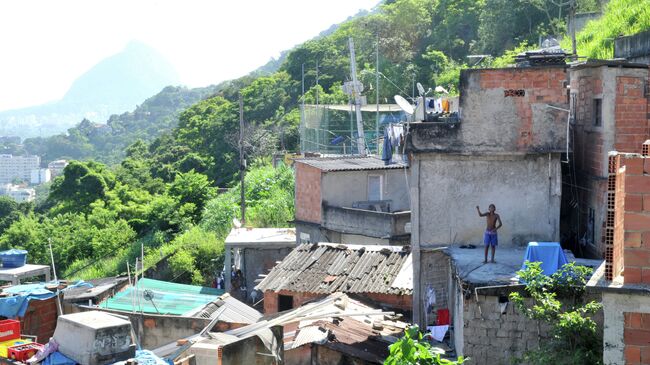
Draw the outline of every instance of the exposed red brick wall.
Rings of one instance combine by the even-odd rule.
[[[278,311],[278,294],[272,291],[266,291],[264,294],[264,314],[268,314],[277,313]]]
[[[293,307],[295,308],[299,307],[305,303],[319,298],[323,298],[327,296],[326,294],[306,293],[300,293],[283,290],[279,292],[267,291],[264,294],[264,313],[267,314],[278,313],[278,295],[287,295],[293,297]],[[412,310],[412,295],[399,295],[370,293],[365,293],[361,296],[371,301],[383,306],[401,310],[408,312]]]
[[[58,315],[56,301],[56,297],[45,300],[30,300],[25,316],[19,319],[21,323],[21,333],[28,335],[34,335],[38,337],[39,343],[47,343],[52,336],[56,327]]]
[[[643,78],[635,77],[625,77],[619,76],[616,80],[616,103],[615,112],[616,126],[615,149],[622,152],[629,152],[640,153],[642,144],[648,137],[648,129],[649,125],[648,114],[648,99],[644,96],[645,81]]]
[[[567,79],[566,69],[558,67],[552,68],[517,68],[489,69],[481,71],[480,85],[482,89],[487,89],[524,90],[525,96],[511,96],[517,107],[517,113],[521,120],[517,145],[520,151],[528,151],[536,139],[533,122],[533,112],[532,105],[537,104],[567,104],[567,96],[564,84]]]
[[[615,201],[614,250],[615,263],[619,252],[623,252],[622,258],[624,280],[625,284],[634,283],[643,283],[650,284],[650,158],[634,154],[617,154],[616,159],[616,166],[617,170],[616,179]],[[614,267],[614,276],[618,272]]]
[[[624,339],[625,347],[624,352],[626,365],[641,365],[650,364],[650,313],[646,313],[624,312]]]
[[[602,81],[599,74],[595,74],[591,76],[582,76],[571,82],[571,87],[575,92],[575,116],[576,124],[583,128],[589,129],[589,133],[579,133],[575,136],[574,155],[577,160],[580,169],[594,176],[602,176],[603,172],[603,165],[604,157],[608,152],[604,146],[603,128],[593,128],[593,103],[595,97],[602,97]],[[607,116],[603,115],[603,124]]]
[[[300,162],[296,160],[295,167],[296,174],[295,189],[295,216],[297,220],[321,224],[321,171],[318,169]]]

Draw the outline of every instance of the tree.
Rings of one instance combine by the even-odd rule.
[[[590,316],[602,309],[602,305],[593,301],[586,303],[583,296],[587,279],[591,273],[591,269],[571,263],[565,265],[559,270],[550,276],[544,275],[540,262],[526,262],[526,268],[518,272],[520,279],[526,283],[525,291],[530,297],[530,304],[525,300],[524,296],[517,292],[510,293],[510,299],[521,313],[527,317],[536,320],[546,322],[551,328],[551,338],[541,343],[540,349],[527,352],[522,360],[526,363],[537,364],[602,364],[602,344],[597,335],[597,325]]]
[[[175,179],[168,189],[168,194],[177,199],[181,207],[188,209],[194,223],[200,221],[204,207],[208,200],[214,196],[214,188],[211,187],[207,176],[191,170],[190,172],[177,174]]]
[[[59,207],[55,211],[56,213],[71,212],[89,212],[90,208],[90,204],[99,199],[104,199],[109,190],[114,187],[115,181],[114,175],[106,169],[106,166],[91,161],[87,162],[72,161],[66,167],[62,176],[55,179],[50,189],[49,202]]]
[[[0,235],[14,223],[24,216],[29,214],[33,208],[31,203],[18,203],[11,198],[4,196],[0,196]]]

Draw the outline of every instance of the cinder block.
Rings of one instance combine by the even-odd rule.
[[[80,364],[91,365],[111,364],[119,361],[126,360],[135,356],[135,347],[131,339],[131,325],[130,321],[115,317],[105,312],[95,311],[89,311],[59,316],[54,337],[59,345],[58,351]]]

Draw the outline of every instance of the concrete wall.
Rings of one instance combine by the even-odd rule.
[[[599,19],[603,14],[599,12],[587,12],[583,13],[577,13],[573,18],[573,22],[569,16],[568,25],[568,34],[571,34],[573,28],[575,27],[575,32],[577,33],[581,31],[586,25],[590,21]]]
[[[320,226],[319,224],[315,224],[307,222],[296,221],[295,224],[296,231],[297,243],[306,242],[316,243],[320,242],[324,242],[341,243],[341,234],[338,232],[330,231]],[[304,237],[306,241],[302,241]]]
[[[625,364],[626,342],[635,347],[638,340],[637,335],[641,335],[641,333],[636,333],[625,336],[625,319],[626,313],[637,313],[650,314],[650,298],[646,293],[632,294],[608,292],[602,293],[602,300],[604,308],[604,327],[603,344],[604,348],[603,361],[605,365],[621,365]],[[629,361],[630,364],[641,363]],[[647,336],[643,341],[647,344]],[[634,351],[627,348],[628,352]]]
[[[262,299],[263,295],[262,293],[257,293],[257,295],[254,299],[251,295],[256,284],[255,280],[259,279],[261,275],[265,275],[269,273],[272,268],[276,266],[276,262],[281,261],[290,253],[293,248],[257,249],[245,248],[247,249],[241,249],[244,260],[244,266],[243,271],[246,282],[246,297],[239,299],[249,304],[252,304]]]
[[[194,335],[198,333],[209,324],[210,319],[148,314],[134,313],[97,308],[81,307],[77,306],[77,311],[98,310],[116,314],[128,317],[139,340],[142,347],[148,349],[154,349],[180,339]],[[212,330],[214,332],[222,332],[243,326],[245,324],[238,324],[219,321]]]
[[[408,187],[404,169],[389,169],[387,170],[355,171],[328,172],[323,174],[322,183],[322,196],[323,202],[330,206],[347,207],[351,207],[354,202],[368,200],[368,176],[382,176],[382,200],[392,200],[391,211],[405,211],[410,210],[408,194]]]
[[[318,169],[296,160],[295,167],[295,214],[296,220],[317,223],[321,223],[321,171]]]
[[[414,184],[419,184],[418,188],[413,190],[411,199],[418,202],[418,210],[413,209],[412,218],[417,214],[419,223],[412,228],[418,230],[418,243],[422,246],[457,244],[482,244],[486,224],[485,219],[478,216],[475,206],[479,205],[484,212],[494,202],[504,225],[499,231],[499,244],[505,246],[520,246],[532,241],[557,241],[559,237],[559,220],[561,189],[560,157],[556,154],[532,155],[525,156],[517,155],[504,156],[498,155],[469,156],[442,154],[418,154],[413,164],[418,164],[418,177],[413,177]]]
[[[614,45],[614,58],[625,58],[632,62],[650,64],[650,31],[646,31],[634,35],[616,38]]]
[[[410,212],[400,212],[394,213],[378,212],[352,208],[345,208],[334,206],[325,206],[323,211],[324,215],[323,224],[325,228],[346,234],[353,234],[379,238],[388,238],[407,234],[405,227],[406,223],[410,222]]]
[[[415,123],[411,125],[411,132],[407,138],[407,150],[412,151],[481,153],[492,152],[521,152],[538,153],[563,151],[566,147],[566,113],[546,107],[549,104],[565,108],[568,106],[565,84],[568,80],[565,66],[549,67],[461,70],[460,123]]]

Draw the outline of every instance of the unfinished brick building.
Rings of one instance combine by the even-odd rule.
[[[640,153],[642,143],[650,137],[648,133],[650,122],[648,115],[650,101],[648,97],[648,66],[615,61],[590,61],[573,66],[570,71],[570,78],[572,127],[570,152],[564,169],[563,184],[564,192],[562,228],[565,240],[578,244],[571,248],[577,253],[601,258],[605,252],[608,224],[607,220],[608,164],[608,151]]]
[[[409,168],[402,162],[385,165],[384,161],[374,157],[345,156],[345,157],[311,158],[295,160],[295,222],[298,242],[303,243],[331,242],[349,244],[360,244],[401,245],[409,243],[410,235],[406,228],[410,220],[410,206],[408,196],[408,187],[405,175]]]
[[[608,210],[608,243],[606,247],[606,261],[597,271],[587,286],[594,291],[601,292],[604,309],[604,328],[603,343],[605,364],[650,364],[650,152],[650,141],[643,143],[642,154],[630,154],[612,153],[609,159],[609,186],[608,197],[611,203]]]
[[[410,124],[406,144],[407,150],[412,155],[410,170],[414,297],[414,321],[424,327],[427,317],[425,293],[441,279],[431,276],[430,267],[445,267],[448,278],[451,272],[447,257],[432,250],[436,247],[475,244],[481,245],[486,223],[477,214],[475,207],[479,204],[485,211],[490,203],[495,203],[505,225],[499,231],[499,252],[523,246],[532,241],[558,241],[560,236],[561,168],[561,154],[566,151],[566,132],[568,97],[566,86],[568,82],[567,65],[497,69],[479,69],[463,70],[461,74],[460,117],[458,122],[416,122]],[[436,297],[451,306],[463,304],[449,301],[446,294],[452,291],[445,287]],[[482,250],[472,250],[475,261],[479,264],[483,261]]]

